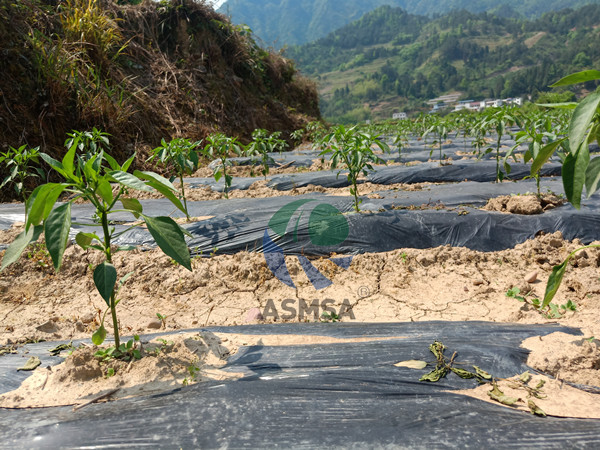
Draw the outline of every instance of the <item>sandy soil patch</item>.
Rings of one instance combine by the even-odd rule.
[[[239,375],[224,372],[220,370],[229,355],[237,350],[237,345],[228,342],[228,338],[210,333],[199,333],[169,336],[161,341],[157,339],[141,346],[142,358],[128,361],[112,359],[104,362],[94,355],[98,349],[94,346],[84,346],[74,350],[62,363],[56,366],[38,369],[16,390],[0,396],[0,407],[14,408],[81,405],[103,394],[114,391],[110,396],[111,400],[159,393],[185,385],[211,379],[215,380],[234,379]]]
[[[496,385],[503,394],[517,400],[512,406],[503,405],[499,402],[492,400],[488,394],[493,389],[489,383],[471,390],[451,391],[459,394],[468,396],[498,405],[531,413],[532,409],[537,410],[539,415],[544,414],[548,416],[588,419],[600,419],[600,395],[587,392],[568,385],[562,381],[541,375],[533,375],[525,385],[529,388],[535,388],[540,385],[537,396],[524,388],[518,376],[505,380],[499,380]]]
[[[359,338],[343,339],[319,336],[279,335],[248,335],[201,332],[169,335],[146,342],[142,340],[132,347],[140,352],[141,359],[119,360],[115,359],[103,360],[94,355],[99,347],[84,345],[72,350],[61,364],[37,369],[16,390],[0,395],[0,408],[30,408],[75,405],[79,408],[97,400],[106,401],[155,394],[208,380],[234,380],[242,375],[221,370],[229,357],[236,353],[240,346],[259,345],[280,346],[358,342],[395,339],[400,337],[378,338]]]

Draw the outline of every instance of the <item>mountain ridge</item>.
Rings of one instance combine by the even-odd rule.
[[[230,15],[233,22],[247,24],[261,38],[265,45],[280,48],[290,45],[298,45],[313,41],[359,18],[378,7],[385,5],[404,8],[408,13],[432,17],[452,11],[463,9],[473,13],[478,13],[486,11],[494,12],[503,17],[535,18],[546,12],[557,11],[568,7],[574,8],[589,4],[600,4],[600,0],[483,0],[475,2],[467,0],[420,0],[416,1],[402,0],[345,0],[340,7],[340,0],[227,0],[217,11]]]
[[[570,9],[549,13],[535,20],[503,18],[486,13],[475,14],[464,11],[455,11],[435,19],[411,14],[399,8],[384,6],[312,43],[288,48],[285,52],[286,57],[295,60],[300,70],[318,81],[323,116],[330,120],[349,122],[391,116],[391,111],[401,109],[425,109],[424,101],[454,91],[462,92],[463,98],[476,99],[537,95],[565,74],[600,66],[600,5],[587,5],[576,10]]]

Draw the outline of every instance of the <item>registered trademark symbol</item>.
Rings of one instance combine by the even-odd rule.
[[[361,298],[366,298],[366,297],[370,296],[370,290],[369,288],[365,286],[361,286],[358,290],[358,296]]]

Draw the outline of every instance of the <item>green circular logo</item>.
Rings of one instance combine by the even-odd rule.
[[[345,241],[349,234],[349,227],[346,218],[338,209],[331,205],[327,204],[320,204],[313,209],[310,215],[308,225],[309,236],[312,243],[318,246],[327,246],[338,245]]]

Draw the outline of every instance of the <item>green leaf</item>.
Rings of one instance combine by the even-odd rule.
[[[534,175],[540,171],[544,164],[549,160],[556,150],[565,139],[561,139],[550,143],[546,145],[539,150],[537,155],[534,160],[531,167],[531,174]]]
[[[74,174],[74,160],[76,151],[76,147],[72,146],[68,151],[63,158],[62,162],[62,166],[68,178],[76,178]]]
[[[586,171],[585,181],[587,197],[589,198],[591,196],[599,189],[600,185],[600,157],[595,157],[589,164]]]
[[[46,246],[52,258],[56,272],[60,269],[64,252],[66,248],[68,240],[71,223],[71,204],[70,202],[57,207],[53,210],[45,221],[44,226]]]
[[[40,153],[41,158],[52,168],[66,179],[68,179],[68,176],[63,167],[61,163],[48,155],[44,153]]]
[[[76,235],[75,240],[75,241],[81,248],[85,250],[90,247],[90,245],[94,238],[87,233],[81,232]]]
[[[92,340],[93,344],[98,346],[102,344],[106,338],[107,332],[103,325],[102,325],[93,333],[92,338]]]
[[[549,87],[554,87],[570,85],[600,79],[600,71],[596,70],[586,70],[577,73],[571,74],[561,79],[555,83]]]
[[[468,370],[452,367],[449,369],[454,373],[460,377],[464,379],[468,379],[475,378],[477,374],[467,371]]]
[[[2,264],[0,267],[0,272],[13,263],[17,261],[24,250],[31,243],[37,241],[44,228],[40,225],[33,227],[20,233],[7,249],[2,260]]]
[[[531,379],[532,377],[530,372],[528,371],[525,372],[519,375],[519,380],[524,383],[528,383]]]
[[[556,103],[540,104],[536,104],[537,106],[550,108],[561,109],[574,109],[577,107],[578,103],[574,102],[565,102],[563,103]]]
[[[98,291],[109,307],[111,299],[117,279],[117,271],[113,265],[105,261],[96,267],[93,274],[94,283]]]
[[[573,113],[569,128],[569,144],[572,151],[577,150],[584,141],[589,127],[597,111],[598,106],[600,103],[600,93],[594,93],[590,94],[582,100]]]
[[[157,244],[162,251],[191,272],[191,261],[188,247],[185,241],[183,233],[179,225],[172,219],[168,217],[160,217],[152,218],[144,215],[143,216],[149,231]]]
[[[492,390],[488,392],[488,396],[494,400],[498,402],[507,406],[512,406],[520,399],[506,396],[498,387],[494,381]]]
[[[113,196],[111,184],[104,178],[99,181],[97,188],[97,192],[105,203],[108,205],[111,205],[113,201]]]
[[[84,250],[88,248],[96,248],[96,246],[90,244],[95,240],[101,242],[100,237],[94,233],[79,232],[76,236],[75,240],[77,244],[81,246]]]
[[[560,286],[566,270],[570,257],[570,256],[562,263],[554,267],[550,276],[547,283],[543,302],[540,309],[545,309],[550,303],[554,297]]]
[[[436,382],[445,377],[449,370],[445,367],[435,367],[437,368],[427,374],[422,376],[418,381]]]
[[[119,171],[121,170],[121,166],[118,164],[116,160],[109,155],[105,153],[104,156],[104,160],[105,158],[108,162],[112,170],[113,169],[115,171]]]
[[[41,365],[41,360],[36,356],[31,356],[23,366],[17,369],[17,371],[32,371],[36,369],[37,367]]]
[[[587,167],[589,163],[589,148],[585,142],[574,155],[570,152],[566,157],[562,169],[562,176],[563,184],[567,198],[575,208],[579,209],[585,181]]]
[[[425,361],[418,360],[405,360],[407,361],[402,361],[395,364],[394,365],[394,366],[399,367],[404,367],[412,369],[421,370],[426,368],[427,364]]]
[[[119,183],[125,186],[133,189],[143,191],[150,192],[153,190],[148,186],[141,180],[137,177],[129,173],[116,170],[118,171],[112,171],[107,174]]]
[[[477,376],[483,379],[490,380],[492,379],[492,377],[489,373],[474,365],[473,368],[475,369]]]
[[[135,152],[131,157],[126,160],[121,167],[121,170],[125,172],[127,172],[127,171],[133,162],[135,158]]]
[[[159,183],[155,181],[147,181],[146,184],[159,192],[166,198],[172,202],[177,208],[185,214],[188,214],[180,200],[177,197],[172,190],[163,184]]]
[[[540,408],[531,400],[528,400],[528,407],[533,415],[541,416],[542,417],[546,417],[546,413]]]
[[[98,157],[98,155],[94,155],[85,163],[83,171],[84,171],[85,176],[87,179],[88,183],[96,181],[98,178],[98,171],[94,169],[94,166],[96,161]]]
[[[143,209],[142,205],[139,201],[139,200],[131,198],[121,198],[120,200],[124,208],[130,211],[136,217],[134,218],[139,218],[143,211]]]
[[[36,188],[31,195],[27,203],[27,222],[26,227],[28,228],[32,225],[36,226],[48,217],[58,198],[68,185],[67,184],[47,183]]]
[[[172,191],[177,192],[177,190],[173,184],[167,179],[153,172],[147,171],[139,171],[135,170],[133,174],[137,177],[143,180],[152,181],[156,184],[162,185]]]
[[[118,247],[117,247],[116,251],[132,251],[137,249],[137,247],[135,246],[120,246]]]
[[[131,271],[122,277],[119,281],[119,287],[121,287],[135,272],[136,271]]]

